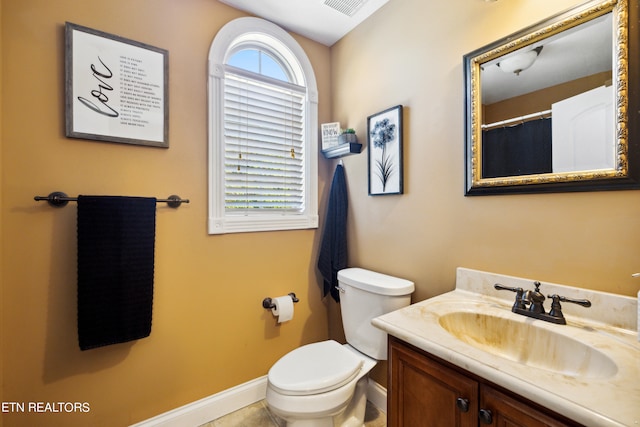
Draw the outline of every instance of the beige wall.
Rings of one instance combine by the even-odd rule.
[[[357,130],[360,139],[366,140],[366,117],[400,103],[404,106],[404,196],[367,196],[367,152],[343,159],[349,187],[350,214],[349,223],[350,264],[377,270],[416,281],[415,302],[451,290],[454,286],[456,267],[461,266],[635,296],[640,284],[630,276],[640,269],[640,191],[464,197],[463,55],[556,13],[580,3],[576,0],[528,0],[487,2],[479,0],[427,1],[419,0],[391,1],[371,19],[365,22],[331,49],[333,119]],[[377,379],[384,380],[378,368]]]
[[[6,0],[1,3],[2,54],[1,169],[2,293],[3,401],[89,402],[91,413],[77,415],[1,414],[6,426],[125,426],[266,374],[270,366],[286,352],[304,343],[325,339],[328,335],[327,309],[321,298],[315,270],[318,236],[315,230],[210,236],[206,232],[207,202],[207,164],[206,75],[209,46],[220,27],[243,14],[214,0],[113,0],[109,2],[78,0]],[[32,197],[59,190],[70,194],[106,194],[166,197],[176,193],[192,201],[176,210],[158,205],[157,216],[155,283],[153,329],[150,337],[131,344],[121,344],[83,352],[78,349],[76,329],[76,205],[58,209],[34,202]],[[170,149],[162,149],[71,139],[64,137],[64,48],[63,29],[65,20],[169,50],[170,67]],[[318,81],[320,122],[330,122],[330,49],[295,35],[311,60]],[[277,327],[272,314],[261,307],[263,297],[281,295],[294,291],[300,298],[293,321]],[[329,163],[320,162],[320,193],[324,199]]]
[[[56,425],[125,426],[265,374],[275,359],[298,345],[317,340],[342,335],[336,303],[322,303],[314,269],[320,233],[310,231],[212,236],[206,235],[206,59],[210,43],[221,25],[242,14],[213,0],[114,0],[108,3],[79,0],[0,0],[1,37],[0,78],[0,131],[1,193],[0,206],[2,314],[3,401],[85,401],[91,403],[91,413],[76,416],[3,414],[0,420],[7,426]],[[355,129],[366,142],[366,117],[396,104],[405,105],[405,194],[401,196],[367,197],[367,153],[344,158],[350,197],[349,263],[416,281],[415,301],[453,289],[457,265],[631,295],[639,288],[629,275],[637,270],[640,245],[640,191],[464,198],[463,102],[462,55],[578,2],[574,0],[454,1],[393,0],[379,13],[330,49],[296,35],[314,65],[320,93],[320,123],[336,120]],[[153,332],[149,339],[80,353],[76,341],[75,276],[75,206],[57,210],[31,199],[55,190],[75,194],[181,195],[193,201],[177,210],[158,208]],[[64,137],[63,24],[65,20],[170,50],[171,149],[166,150],[69,139]],[[278,327],[260,305],[262,298],[292,291],[301,296],[294,321]],[[324,215],[327,187],[335,164],[320,159],[320,215]],[[373,376],[384,385],[384,367],[382,363]]]

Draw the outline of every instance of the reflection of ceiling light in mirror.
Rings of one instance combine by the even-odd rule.
[[[507,73],[515,73],[516,75],[532,66],[538,56],[543,48],[543,45],[536,48],[525,52],[519,53],[513,56],[507,58],[501,61],[497,64],[501,70]]]

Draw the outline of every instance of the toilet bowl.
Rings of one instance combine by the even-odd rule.
[[[295,349],[278,360],[269,371],[266,398],[266,402],[272,412],[287,422],[287,427],[363,427],[367,399],[368,374],[378,361],[387,359],[387,334],[373,327],[370,319],[409,305],[414,286],[413,282],[358,268],[349,268],[338,272],[341,310],[347,345],[330,340],[309,344]]]
[[[273,413],[286,421],[288,427],[331,427],[335,426],[350,427],[362,426],[366,404],[366,391],[369,371],[376,365],[377,361],[357,351],[347,344],[342,345],[332,340],[328,340],[303,346],[292,351],[276,362],[269,372],[266,400]]]

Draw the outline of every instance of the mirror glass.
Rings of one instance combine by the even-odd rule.
[[[465,56],[467,166],[466,195],[510,192],[565,191],[584,190],[638,184],[630,177],[626,106],[628,97],[628,27],[627,0],[589,2],[541,22]]]

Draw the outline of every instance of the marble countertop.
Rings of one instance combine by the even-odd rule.
[[[533,290],[533,280],[459,268],[454,291],[417,303],[374,319],[372,324],[390,334],[423,350],[589,427],[627,427],[640,426],[640,344],[637,331],[637,299],[634,298],[543,282],[540,290],[546,295],[555,293],[571,298],[588,298],[592,303],[591,309],[563,302],[562,306],[568,325],[558,325],[512,313],[511,308],[515,294],[507,291],[497,291],[492,287],[496,283]],[[555,371],[526,365],[520,362],[486,352],[457,338],[440,326],[439,318],[444,312],[477,310],[532,325],[589,345],[615,362],[617,368],[613,373],[585,375]],[[545,309],[549,309],[550,301],[545,301]]]

